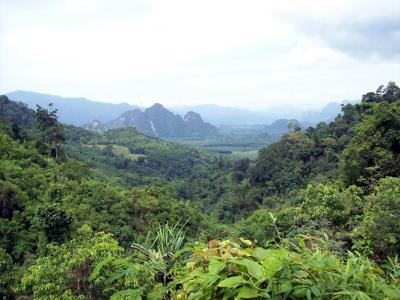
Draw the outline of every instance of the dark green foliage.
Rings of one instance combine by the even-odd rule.
[[[328,184],[324,185],[320,184],[316,186],[309,185],[305,190],[299,193],[299,201],[302,215],[301,218],[303,222],[314,221],[320,221],[324,220],[333,226],[345,226],[352,222],[354,218],[362,214],[364,204],[364,200],[361,198],[362,194],[362,190],[354,186],[344,190],[340,189],[336,184]]]
[[[267,194],[280,193],[285,192],[304,185],[307,179],[310,174],[311,164],[313,164],[311,148],[312,146],[312,141],[304,132],[294,132],[282,137],[279,142],[273,144],[267,148],[260,151],[258,160],[251,172],[251,182],[256,185],[264,185]]]
[[[21,127],[26,128],[32,128],[34,124],[34,111],[30,109],[24,104],[20,102],[16,102],[9,100],[7,96],[0,95],[0,121],[11,124],[15,124]]]
[[[236,161],[233,167],[233,179],[236,183],[241,182],[245,177],[246,179],[250,166],[250,160],[248,159],[241,159],[237,161]]]
[[[12,286],[14,282],[14,275],[13,262],[11,257],[1,248],[0,249],[0,299],[13,299],[13,295],[14,295],[12,288]]]
[[[297,213],[295,208],[287,207],[289,208],[281,208],[273,212],[273,216],[271,211],[266,209],[260,209],[256,211],[250,216],[243,220],[235,224],[238,237],[245,237],[257,242],[260,245],[264,245],[277,242],[279,239],[277,228],[281,232],[283,236],[287,236],[295,224],[295,217]],[[277,220],[274,222],[274,217]]]
[[[375,193],[367,197],[367,202],[365,208],[364,215],[359,225],[353,231],[354,240],[356,241],[354,248],[362,252],[367,255],[371,255],[378,260],[383,261],[388,257],[393,257],[400,254],[400,179],[388,177],[380,180],[378,185],[375,189]]]
[[[64,131],[64,126],[58,122],[57,117],[57,110],[51,110],[53,105],[51,102],[49,105],[49,109],[42,108],[41,106],[37,105],[37,109],[35,113],[35,125],[39,130],[41,134],[42,141],[48,144],[51,151],[51,155],[56,158],[58,157],[58,144],[65,140]]]
[[[263,198],[259,190],[255,189],[250,189],[248,182],[243,182],[234,186],[228,186],[227,190],[221,195],[218,201],[214,206],[212,212],[221,222],[226,223],[232,223],[240,219],[249,215],[249,214],[262,206]]]
[[[0,181],[0,218],[2,218],[11,219],[13,215],[15,210],[21,210],[21,204],[18,198],[18,196],[16,190],[18,188],[11,186],[13,185],[8,182],[4,182]]]
[[[35,224],[39,230],[41,230],[45,232],[48,242],[58,242],[64,240],[67,236],[72,220],[65,211],[60,208],[60,203],[53,203],[47,204],[47,203],[37,207],[36,211],[35,220]]]
[[[397,102],[390,104],[383,102],[373,105],[366,113],[362,121],[356,128],[356,134],[343,152],[343,157],[341,169],[341,174],[343,179],[347,185],[358,183],[366,185],[380,178],[387,176],[400,176],[400,101]]]
[[[400,89],[396,84],[395,82],[389,82],[386,87],[382,85],[378,88],[376,92],[370,92],[362,96],[362,101],[365,102],[379,102],[386,101],[390,103],[393,102],[397,101],[400,97]]]
[[[136,219],[134,231],[145,234],[160,224],[177,222],[179,220],[187,220],[185,226],[191,228],[189,235],[197,233],[206,227],[204,217],[196,205],[188,202],[189,201],[178,200],[174,192],[165,188],[155,187],[135,188],[132,193],[132,201],[133,217]]]
[[[37,260],[25,273],[21,280],[20,292],[24,294],[32,295],[37,299],[104,299],[100,290],[96,289],[96,284],[90,281],[89,277],[97,264],[105,258],[111,255],[117,255],[121,250],[116,242],[109,234],[101,233],[94,233],[89,227],[85,226],[78,231],[76,238],[60,246],[48,245],[48,255]]]

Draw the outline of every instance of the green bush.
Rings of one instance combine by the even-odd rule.
[[[314,221],[328,221],[331,225],[343,227],[349,223],[357,216],[362,214],[363,208],[362,189],[352,186],[344,190],[340,189],[337,184],[329,184],[310,185],[303,191],[299,193],[301,213],[301,218],[303,222]]]
[[[187,273],[181,280],[183,287],[182,291],[176,293],[176,299],[290,299],[397,299],[400,294],[400,288],[386,282],[383,276],[384,272],[378,268],[370,261],[358,255],[349,253],[347,259],[343,260],[328,252],[322,251],[317,247],[306,248],[304,245],[296,251],[290,251],[285,248],[268,249],[257,247],[253,247],[250,241],[241,239],[244,248],[228,240],[223,242],[211,241],[208,248],[196,248],[193,258],[187,265]]]
[[[122,249],[118,246],[118,242],[113,239],[110,234],[101,233],[95,233],[87,226],[83,226],[78,232],[77,237],[60,246],[54,245],[48,245],[48,255],[43,257],[38,258],[22,277],[21,281],[20,290],[22,294],[32,295],[36,299],[104,299],[95,284],[88,279],[96,265],[105,258],[112,255],[116,256]]]
[[[13,262],[11,257],[1,248],[0,249],[0,299],[12,299],[13,297],[12,285],[14,281],[14,275]]]
[[[400,178],[395,178],[389,177],[380,180],[378,185],[375,189],[375,193],[367,197],[368,202],[365,208],[364,215],[358,227],[353,230],[352,234],[355,241],[354,249],[368,255],[372,255],[376,260],[383,261],[390,257],[394,257],[400,253]]]

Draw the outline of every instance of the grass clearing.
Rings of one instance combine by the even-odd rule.
[[[256,160],[258,155],[258,151],[260,150],[249,150],[245,151],[233,151],[232,153],[232,157],[235,159],[243,159],[247,158],[251,160]]]
[[[144,154],[136,154],[130,153],[129,148],[124,146],[118,145],[113,145],[113,147],[112,151],[114,155],[130,159],[131,160],[136,161],[140,158],[144,158],[147,156]],[[96,145],[88,145],[88,146],[96,148],[102,150],[107,146],[102,144],[98,144]]]

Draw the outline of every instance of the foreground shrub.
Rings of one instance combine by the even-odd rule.
[[[212,299],[385,299],[399,299],[400,291],[400,265],[397,259],[390,260],[386,266],[386,272],[367,259],[358,254],[348,253],[346,258],[340,258],[328,250],[320,248],[318,240],[309,238],[296,244],[281,241],[281,245],[274,248],[257,247],[249,240],[240,239],[240,245],[229,240],[219,242],[211,239],[207,247],[196,246],[190,258],[183,254],[188,248],[182,248],[183,235],[180,229],[166,225],[161,227],[150,249],[146,249],[144,245],[134,245],[132,253],[123,253],[111,236],[104,233],[94,233],[87,227],[83,227],[76,238],[60,246],[49,246],[49,255],[38,259],[22,277],[20,292],[35,299],[109,299],[113,300],[140,299],[156,300],[161,299],[201,300]]]
[[[387,177],[379,181],[379,185],[375,186],[375,193],[367,197],[367,203],[363,217],[358,227],[354,229],[352,234],[355,241],[354,249],[366,255],[370,255],[377,261],[383,262],[388,257],[394,257],[400,253],[400,178]]]
[[[347,259],[343,261],[331,253],[320,250],[316,247],[307,248],[304,243],[297,251],[290,251],[284,248],[268,249],[253,247],[250,241],[241,239],[241,243],[247,246],[243,249],[237,244],[228,240],[223,242],[211,241],[207,248],[197,248],[192,259],[187,265],[188,271],[181,281],[184,289],[175,295],[177,299],[398,299],[400,292],[400,288],[385,282],[383,270],[374,266],[370,261],[358,255],[350,253]]]
[[[83,226],[78,232],[77,237],[60,246],[52,245],[48,245],[48,256],[39,258],[35,262],[22,277],[21,283],[20,292],[24,294],[33,295],[34,299],[103,299],[102,295],[98,293],[95,283],[90,281],[89,277],[97,263],[109,256],[116,256],[121,250],[118,245],[118,242],[112,238],[110,234],[101,233],[95,233],[87,226]]]

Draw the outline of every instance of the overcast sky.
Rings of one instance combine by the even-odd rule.
[[[126,0],[0,0],[0,94],[16,90],[28,90],[66,96],[80,96],[102,101],[149,105],[157,101],[169,106],[208,103],[257,109],[275,105],[320,106],[328,102],[359,98],[365,92],[376,89],[379,84],[393,80],[400,83],[400,0],[334,0],[315,1],[291,0],[261,1],[209,0],[162,0],[158,1]]]

